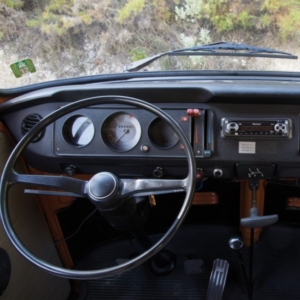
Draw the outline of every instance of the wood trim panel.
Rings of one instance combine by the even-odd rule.
[[[13,137],[11,133],[7,128],[1,121],[0,124],[0,131],[6,134],[13,143],[15,146],[16,142]]]
[[[289,197],[287,200],[286,207],[289,209],[295,209],[299,210],[300,208],[300,198],[294,197]]]
[[[212,192],[196,192],[194,195],[193,201],[192,204],[195,205],[214,205],[219,203],[219,197],[216,193]]]
[[[60,224],[57,217],[56,212],[60,206],[61,202],[61,197],[55,196],[50,196],[52,197],[42,195],[38,195],[37,198],[43,213],[45,217],[51,234],[53,239],[56,244],[57,250],[63,264],[66,268],[73,268],[73,262],[69,250],[65,241],[64,241],[64,236],[62,232]],[[65,200],[63,198],[63,203]]]

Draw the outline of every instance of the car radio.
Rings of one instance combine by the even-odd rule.
[[[230,137],[236,137],[240,138],[244,137],[267,138],[292,138],[292,121],[289,119],[272,119],[264,118],[260,119],[244,118],[237,118],[232,117],[228,118],[221,118],[221,137],[225,138]]]

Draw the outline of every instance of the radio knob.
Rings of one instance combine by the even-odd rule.
[[[277,123],[274,127],[274,130],[279,133],[287,133],[287,128],[286,124],[281,123]]]
[[[230,133],[234,133],[238,131],[239,127],[239,125],[238,124],[234,122],[231,122],[227,124],[226,128],[226,132]]]

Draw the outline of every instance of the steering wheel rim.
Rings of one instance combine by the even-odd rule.
[[[171,239],[175,234],[184,220],[191,205],[193,197],[196,178],[196,165],[191,145],[182,129],[175,120],[162,110],[154,105],[139,99],[123,96],[114,95],[110,96],[102,96],[83,99],[62,107],[48,115],[32,128],[33,129],[21,139],[12,152],[5,166],[1,177],[0,194],[0,218],[7,236],[19,253],[29,261],[38,267],[56,276],[72,279],[97,279],[107,277],[127,271],[145,262],[163,248]],[[103,269],[93,270],[80,270],[68,269],[56,266],[46,262],[32,254],[22,243],[19,239],[14,229],[9,216],[8,201],[8,192],[13,183],[9,181],[9,174],[13,171],[18,158],[34,137],[38,133],[52,123],[67,114],[82,108],[101,104],[122,104],[131,105],[151,112],[168,123],[178,136],[184,146],[186,152],[188,165],[188,175],[185,180],[187,181],[186,194],[183,204],[176,218],[173,223],[164,235],[151,247],[138,256],[122,264]]]

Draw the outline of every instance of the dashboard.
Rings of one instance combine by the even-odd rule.
[[[299,82],[283,82],[268,80],[210,80],[169,78],[162,80],[133,80],[81,85],[55,87],[36,91],[18,97],[1,104],[0,111],[3,120],[17,141],[21,139],[32,126],[50,113],[69,103],[87,98],[110,95],[132,97],[146,101],[155,105],[172,117],[184,131],[193,148],[198,170],[203,177],[217,177],[227,179],[247,179],[249,172],[245,175],[239,170],[244,166],[254,172],[264,170],[265,179],[300,178],[299,130],[300,88]],[[92,174],[103,171],[108,171],[120,176],[135,177],[154,177],[179,178],[186,175],[187,167],[184,148],[176,134],[166,123],[150,112],[133,106],[113,104],[115,103],[87,107],[68,114],[57,120],[38,135],[25,151],[27,162],[34,168],[48,172],[73,174],[78,173]]]

